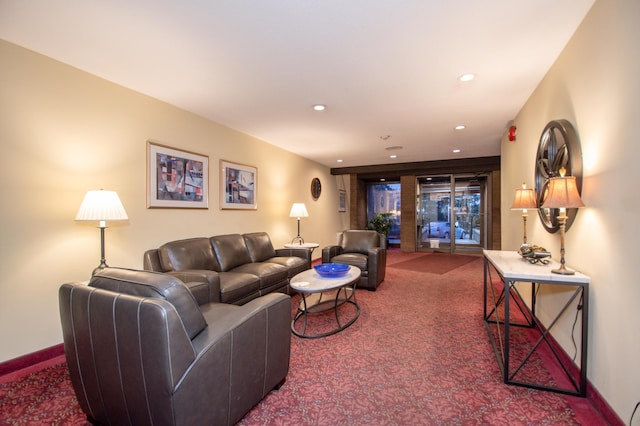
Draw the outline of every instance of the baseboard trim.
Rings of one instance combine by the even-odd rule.
[[[62,343],[38,351],[15,358],[4,362],[0,363],[0,376],[3,376],[54,358],[64,354],[64,347]]]
[[[609,424],[613,426],[617,425],[621,426],[625,426],[626,424],[617,414],[595,388],[591,384],[588,380],[587,397],[591,402],[596,409],[600,412],[603,417]]]
[[[625,426],[625,423],[616,413],[596,389],[587,377],[586,392],[586,398],[599,413],[606,422],[612,426]],[[548,340],[555,350],[564,365],[573,376],[577,378],[579,374],[579,369],[572,358],[556,340],[550,332],[547,335]],[[556,378],[562,375],[560,368],[554,364],[548,348],[545,348],[543,344],[541,347],[543,352],[547,352],[544,364]],[[573,396],[567,396],[567,399],[571,405],[579,405],[584,398]],[[533,344],[539,337],[538,331],[530,329],[528,334]],[[547,331],[546,327],[540,324],[543,333]],[[520,298],[521,303],[525,302]],[[582,420],[588,421],[587,418]]]

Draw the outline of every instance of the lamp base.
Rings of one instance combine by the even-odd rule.
[[[292,244],[297,241],[300,245],[304,244],[304,242],[303,238],[299,235],[293,239],[292,240],[291,242]]]
[[[103,258],[101,261],[101,264],[93,270],[91,276],[92,276],[99,272],[108,267],[108,266]]]
[[[105,255],[105,229],[107,228],[105,225],[101,224],[101,226],[97,227],[100,229],[101,243],[100,241],[101,254],[100,265],[93,270],[92,275],[92,276],[99,272],[103,269],[107,267]]]
[[[567,218],[564,209],[561,209],[558,218],[559,223],[560,227],[559,232],[560,230],[561,246],[560,253],[561,257],[560,262],[560,267],[551,271],[553,273],[563,275],[572,275],[576,272],[571,270],[565,267],[565,226]]]
[[[575,273],[575,271],[568,269],[564,267],[564,264],[562,264],[562,265],[560,268],[551,270],[552,273],[564,275],[574,275]]]

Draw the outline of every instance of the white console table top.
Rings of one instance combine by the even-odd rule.
[[[560,263],[554,260],[550,260],[548,264],[544,265],[539,263],[533,264],[523,258],[515,251],[483,250],[483,254],[491,263],[505,280],[515,281],[541,282],[563,284],[589,284],[591,278],[581,273],[576,271],[574,275],[565,275],[553,273],[550,271],[559,267]]]

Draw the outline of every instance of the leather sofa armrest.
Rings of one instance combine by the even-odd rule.
[[[227,396],[232,405],[241,404],[246,398],[245,393],[260,392],[259,399],[280,384],[287,375],[289,368],[291,337],[290,325],[291,319],[291,297],[280,293],[271,293],[252,300],[244,305],[240,306],[222,304],[218,307],[210,306],[215,310],[222,308],[226,313],[211,322],[210,326],[193,339],[192,343],[198,359],[203,360],[209,358],[212,362],[204,361],[205,369],[191,371],[185,380],[200,381],[203,375],[211,374],[210,370],[220,370],[226,372],[217,376],[217,383],[222,377],[230,381],[229,386],[221,388],[227,392],[231,389],[231,394]],[[255,381],[255,377],[263,377],[261,390],[256,388],[247,389],[246,384]],[[207,392],[218,392],[206,386],[202,391]],[[203,315],[207,318],[207,307],[203,307]],[[241,418],[235,418],[231,424],[235,423]],[[231,406],[231,412],[237,411]]]
[[[265,319],[267,322],[267,327],[276,327],[278,322],[285,324],[286,335],[289,336],[286,340],[290,340],[291,304],[291,297],[282,293],[270,293],[252,300],[243,305],[235,305],[221,304],[225,314],[218,318],[214,316],[212,320],[207,314],[208,306],[201,307],[206,320],[211,321],[210,326],[195,337],[191,341],[196,354],[206,351],[208,347],[215,343],[221,336],[238,328],[238,325],[251,319],[263,311],[269,313]]]
[[[309,262],[310,264],[311,260],[311,250],[298,248],[298,249],[292,248],[294,249],[287,248],[275,249],[276,256],[289,257],[293,256],[301,258]]]
[[[323,248],[322,251],[322,263],[330,263],[332,258],[337,255],[342,254],[343,250],[342,246],[336,245],[332,245],[334,246],[328,246]]]
[[[378,284],[384,280],[386,271],[386,248],[379,247],[369,248],[368,255],[368,279],[370,283],[375,288]]]
[[[151,249],[144,252],[143,258],[143,266],[144,270],[155,272],[164,272],[161,265],[159,255],[158,249]]]
[[[220,303],[220,280],[218,272],[207,270],[190,270],[188,271],[173,271],[166,273],[180,279],[183,283],[196,282],[207,282],[209,289],[208,303]]]
[[[256,299],[252,300],[243,307],[249,311],[259,311],[266,315],[267,322],[266,331],[267,340],[265,366],[265,375],[263,396],[276,387],[282,384],[288,373],[289,367],[291,344],[291,318],[292,300],[290,296],[279,293],[271,293]],[[253,339],[254,335],[250,337]]]
[[[386,249],[387,247],[387,237],[385,234],[379,233],[378,232],[379,238],[379,247]]]

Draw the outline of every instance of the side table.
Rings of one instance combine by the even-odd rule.
[[[504,383],[577,396],[585,397],[587,390],[587,354],[589,295],[590,278],[578,272],[573,275],[561,275],[550,272],[559,266],[558,262],[552,261],[548,265],[531,264],[514,251],[484,250],[484,320],[503,378]],[[578,303],[581,319],[580,362],[577,367],[557,348],[550,332],[578,295],[580,298]],[[567,386],[550,386],[521,378],[519,374],[543,342],[552,354],[551,359],[555,359],[560,367]],[[545,329],[536,316],[536,305],[537,289],[542,285],[558,285],[572,288],[571,296]],[[539,334],[539,339],[524,351],[519,348],[512,348],[512,327],[524,327],[536,330]],[[531,287],[531,307],[526,304],[515,283],[529,283]],[[517,309],[516,314],[525,320],[513,319],[510,311],[512,302]],[[493,271],[497,272],[499,279],[494,282]],[[527,354],[520,357],[514,356],[516,352]],[[516,360],[517,366],[509,365]]]
[[[311,254],[312,254],[315,248],[319,247],[319,243],[301,243],[297,242],[295,243],[288,243],[284,244],[284,247],[289,249],[302,248],[310,250]]]

